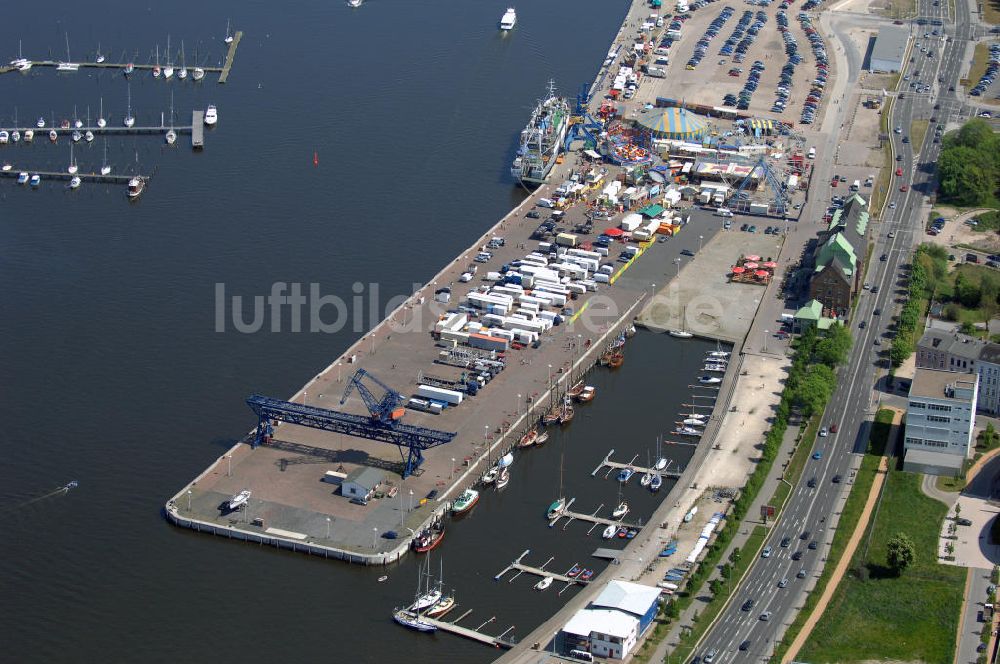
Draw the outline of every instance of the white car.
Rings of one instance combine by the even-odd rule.
[[[468,272],[464,272],[459,278],[459,281],[464,283],[472,281],[473,277],[472,273]]]
[[[896,210],[896,203],[897,202],[893,201],[889,203],[889,208],[894,210],[895,208]]]
[[[827,437],[828,435],[828,428],[824,427],[820,429],[819,434],[820,437]]]

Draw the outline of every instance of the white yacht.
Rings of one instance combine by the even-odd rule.
[[[218,114],[216,106],[212,105],[209,105],[206,110],[204,117],[204,124],[207,125],[212,126],[216,124],[218,120]]]
[[[69,186],[70,189],[76,189],[80,187],[82,181],[80,177],[75,175],[70,179]]]
[[[143,193],[145,185],[145,179],[137,176],[130,179],[128,183],[127,194],[130,199],[136,199]],[[233,506],[233,501],[238,499],[245,494],[245,496],[240,504],[248,500],[251,492],[249,490],[245,490],[235,496],[230,501],[230,509],[236,509]]]
[[[34,137],[34,131],[31,129],[27,129],[24,133],[23,137],[25,142],[32,142]]]
[[[192,77],[194,81],[199,81],[203,79],[205,74],[205,70],[199,67],[195,67],[192,73]]]
[[[513,29],[516,24],[517,20],[515,8],[509,7],[500,20],[499,26],[500,30],[507,31]]]
[[[247,503],[252,493],[249,489],[244,489],[232,497],[228,502],[228,508],[231,510],[235,510]],[[129,184],[129,195],[132,196],[132,181]],[[133,180],[140,179],[138,178],[133,178]]]

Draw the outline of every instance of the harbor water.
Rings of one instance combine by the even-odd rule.
[[[594,75],[625,13],[626,3],[560,0],[518,8],[518,27],[505,37],[495,29],[505,6],[447,0],[429,4],[371,0],[354,10],[339,2],[282,6],[256,1],[221,6],[184,1],[123,11],[116,2],[77,4],[56,0],[41,19],[30,4],[6,6],[0,41],[3,62],[18,56],[63,59],[68,31],[72,61],[92,60],[98,45],[109,60],[150,61],[158,43],[162,62],[168,33],[175,63],[182,38],[188,66],[220,63],[227,17],[244,34],[228,84],[132,77],[132,106],[139,125],[168,124],[172,90],[177,125],[190,123],[191,109],[217,104],[220,124],[206,134],[204,152],[192,153],[183,135],[172,149],[151,137],[109,139],[108,159],[115,171],[154,174],[144,197],[129,205],[121,185],[88,185],[68,192],[64,182],[44,184],[36,191],[0,179],[0,277],[5,285],[0,332],[0,409],[5,427],[0,443],[0,518],[3,528],[1,617],[9,661],[302,661],[333,657],[352,661],[489,661],[496,652],[449,635],[414,635],[391,623],[390,610],[413,596],[417,579],[415,555],[388,569],[361,568],[206,536],[169,526],[159,512],[164,501],[255,423],[243,400],[250,392],[288,397],[382,316],[378,310],[337,333],[291,333],[288,317],[255,333],[217,332],[216,284],[245,299],[269,295],[275,282],[320,283],[323,293],[351,299],[356,282],[382,302],[427,280],[526,195],[511,184],[508,171],[520,129],[550,78],[569,96]],[[599,397],[542,448],[519,455],[504,493],[486,492],[471,515],[453,526],[433,556],[472,627],[496,616],[485,632],[526,634],[560,605],[555,586],[539,596],[529,578],[494,583],[493,576],[528,547],[528,565],[555,556],[551,569],[563,571],[575,562],[603,569],[589,554],[606,543],[580,523],[549,530],[542,513],[558,492],[561,457],[566,496],[578,498],[573,510],[588,511],[617,501],[617,482],[589,476],[611,447],[617,461],[646,455],[689,398],[707,343],[641,333],[628,343],[624,368],[590,375]],[[0,126],[33,125],[36,118],[97,117],[101,98],[109,124],[120,125],[129,90],[118,71],[0,75]],[[0,146],[0,158],[19,170],[64,170],[70,159],[67,138],[53,145],[40,135],[33,144]],[[73,151],[82,173],[99,170],[105,144],[100,138]],[[650,514],[657,502],[633,480],[625,491],[636,518]],[[691,450],[675,447],[667,455],[682,463]],[[55,491],[74,479],[78,488]]]

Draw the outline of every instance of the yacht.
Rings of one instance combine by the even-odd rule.
[[[218,119],[218,114],[216,106],[213,105],[209,105],[206,110],[204,118],[204,124],[209,126],[213,126],[217,123]]]
[[[252,494],[251,490],[245,489],[230,498],[227,505],[229,510],[235,510],[248,502]],[[130,190],[131,188],[131,181],[130,183]]]
[[[41,178],[39,174],[33,174],[30,178],[30,185],[33,187],[38,187],[40,184]]]
[[[438,603],[442,598],[442,592],[438,589],[433,589],[422,595],[418,596],[414,604],[410,606],[408,610],[418,612],[431,607]]]
[[[473,508],[478,501],[479,497],[479,493],[472,489],[466,489],[455,501],[452,506],[452,511],[453,515],[459,515],[465,513]]]
[[[75,175],[70,179],[69,186],[70,189],[76,189],[80,187],[82,181],[80,177]]]
[[[26,172],[21,172],[18,174],[17,183],[23,185],[27,183],[29,179],[29,174]]]
[[[509,7],[500,20],[499,27],[501,31],[509,31],[515,27],[517,19],[515,8]]]
[[[34,131],[31,129],[27,129],[24,133],[23,137],[25,142],[32,142],[34,137]]]
[[[130,179],[128,183],[127,195],[131,199],[136,199],[143,193],[145,185],[145,179],[139,176],[137,176]],[[249,499],[249,491],[246,491],[247,495]]]

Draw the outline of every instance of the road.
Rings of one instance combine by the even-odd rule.
[[[935,116],[943,124],[963,106],[950,86],[958,86],[970,31],[970,12],[964,0],[958,0],[955,21],[949,21],[947,1],[935,7],[933,0],[919,0],[920,18],[943,21],[943,26],[926,25],[928,33],[936,27],[950,37],[943,45],[940,37],[923,38],[924,26],[917,26],[911,48],[914,63],[906,62],[906,73],[922,68],[921,80],[932,84],[929,92],[918,94],[907,86],[893,104],[890,126],[902,128],[900,134],[890,133],[894,154],[901,155],[902,176],[894,176],[884,220],[873,231],[877,236],[866,280],[879,287],[877,292],[863,291],[852,322],[854,346],[824,417],[824,425],[839,424],[839,433],[818,438],[814,451],[822,458],[810,459],[779,523],[773,528],[766,545],[772,548],[771,556],[755,561],[738,592],[703,640],[695,656],[716,650],[714,662],[766,660],[822,571],[839,513],[868,438],[874,407],[874,384],[880,361],[879,351],[887,349],[891,334],[886,330],[903,285],[900,271],[923,234],[927,216],[924,198],[932,192],[935,165],[940,149],[931,126],[917,152],[910,143],[902,143],[913,119]],[[833,29],[847,49],[847,79],[853,83],[858,73],[858,63],[842,31],[849,26],[833,19]],[[933,44],[936,55],[929,59],[918,47]],[[820,188],[830,173],[815,173],[814,181]],[[830,131],[828,145],[834,145],[838,131]],[[747,599],[755,600],[751,610],[741,610]],[[836,127],[829,113],[824,127]],[[807,546],[815,539],[817,548],[811,551]],[[783,579],[789,579],[785,588],[777,587]],[[782,539],[788,537],[789,546],[781,547]],[[791,559],[800,550],[801,561]],[[934,62],[933,77],[927,66]],[[876,347],[876,339],[887,343]],[[815,488],[807,485],[815,477]],[[760,617],[769,612],[769,621]],[[899,190],[906,183],[908,191]]]

